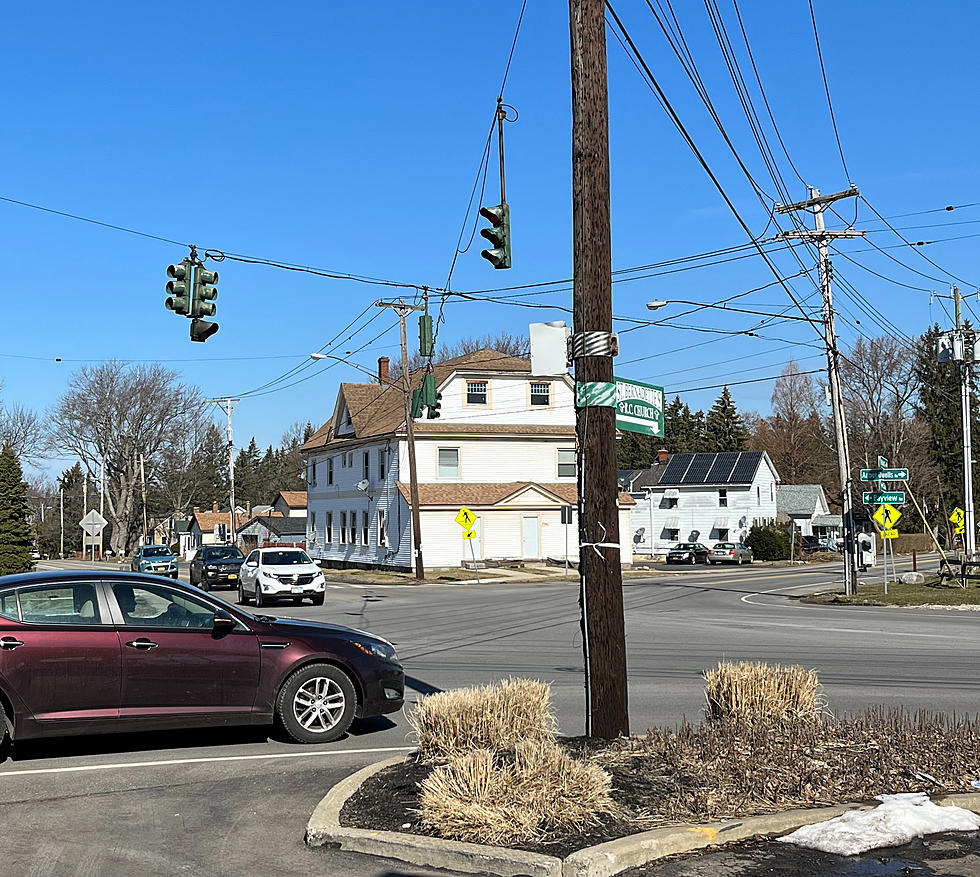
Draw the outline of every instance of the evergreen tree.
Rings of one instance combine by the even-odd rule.
[[[223,433],[215,424],[211,423],[207,428],[199,445],[194,449],[188,469],[189,497],[186,508],[198,507],[209,508],[214,501],[223,504],[229,492],[228,473],[228,453],[227,442]]]
[[[727,385],[715,402],[705,418],[704,449],[709,452],[745,451],[748,432],[742,419],[737,412]]]
[[[30,511],[27,499],[27,486],[24,482],[22,469],[15,453],[8,443],[0,453],[0,574],[20,573],[32,570],[34,565],[31,556],[33,538],[29,518]]]
[[[247,448],[240,451],[235,460],[236,496],[236,503],[244,506],[248,501],[253,505],[266,503],[262,496],[261,474],[260,470],[262,459],[254,435]]]
[[[624,430],[617,442],[617,468],[625,470],[642,469],[649,468],[656,458],[658,450],[664,445],[661,438],[646,435]]]

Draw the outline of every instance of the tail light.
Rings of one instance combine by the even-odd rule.
[[[734,555],[735,553],[734,549],[730,549],[729,552],[730,555]]]

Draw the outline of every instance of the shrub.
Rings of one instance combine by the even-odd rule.
[[[543,842],[599,824],[617,811],[610,796],[611,779],[600,767],[575,760],[552,740],[526,740],[516,743],[513,752],[494,752],[488,749],[476,749],[454,756],[447,764],[434,769],[420,785],[419,808],[422,824],[442,837],[468,842],[504,845],[534,841]]]
[[[532,680],[512,679],[505,682],[438,693],[422,699],[408,717],[409,723],[417,737],[419,757],[426,760],[447,758],[473,749],[514,750],[519,742],[550,740],[557,725],[550,703],[550,685]]]
[[[784,560],[789,559],[790,549],[790,539],[786,529],[777,525],[765,525],[753,524],[744,542],[749,547],[753,550],[753,557],[757,560]]]
[[[712,722],[730,722],[738,724],[768,723],[789,720],[817,719],[826,709],[816,672],[798,666],[774,667],[761,663],[734,663],[720,662],[716,669],[705,671],[705,710],[707,719]]]

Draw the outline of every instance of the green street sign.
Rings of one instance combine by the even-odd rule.
[[[616,425],[618,429],[661,438],[664,438],[664,393],[663,388],[639,382],[615,378],[616,404]]]
[[[881,468],[877,469],[861,469],[861,481],[907,481],[909,476],[909,470],[906,468]]]
[[[885,503],[896,504],[904,504],[906,501],[906,495],[904,491],[863,491],[863,503],[870,505],[877,505]]]

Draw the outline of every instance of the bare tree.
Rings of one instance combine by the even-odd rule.
[[[60,399],[51,417],[51,442],[53,446],[78,458],[93,476],[104,466],[106,515],[112,525],[111,546],[116,553],[127,553],[142,526],[141,457],[145,465],[147,478],[151,478],[165,450],[185,436],[189,424],[199,419],[202,401],[199,390],[180,383],[176,372],[157,364],[130,367],[117,361],[111,360],[95,367],[84,366],[72,376],[67,392]]]
[[[463,338],[451,345],[437,345],[433,361],[438,363],[487,348],[517,358],[530,359],[530,344],[528,336],[512,334],[508,332],[501,332],[496,335],[488,334],[481,336],[472,336]],[[409,356],[409,368],[413,372],[427,363],[427,359],[416,351]],[[391,375],[398,378],[401,374],[401,364],[399,360],[391,363]]]
[[[12,447],[20,460],[31,465],[37,464],[44,456],[47,445],[47,437],[42,419],[33,411],[18,404],[0,406],[0,446],[8,444]]]

